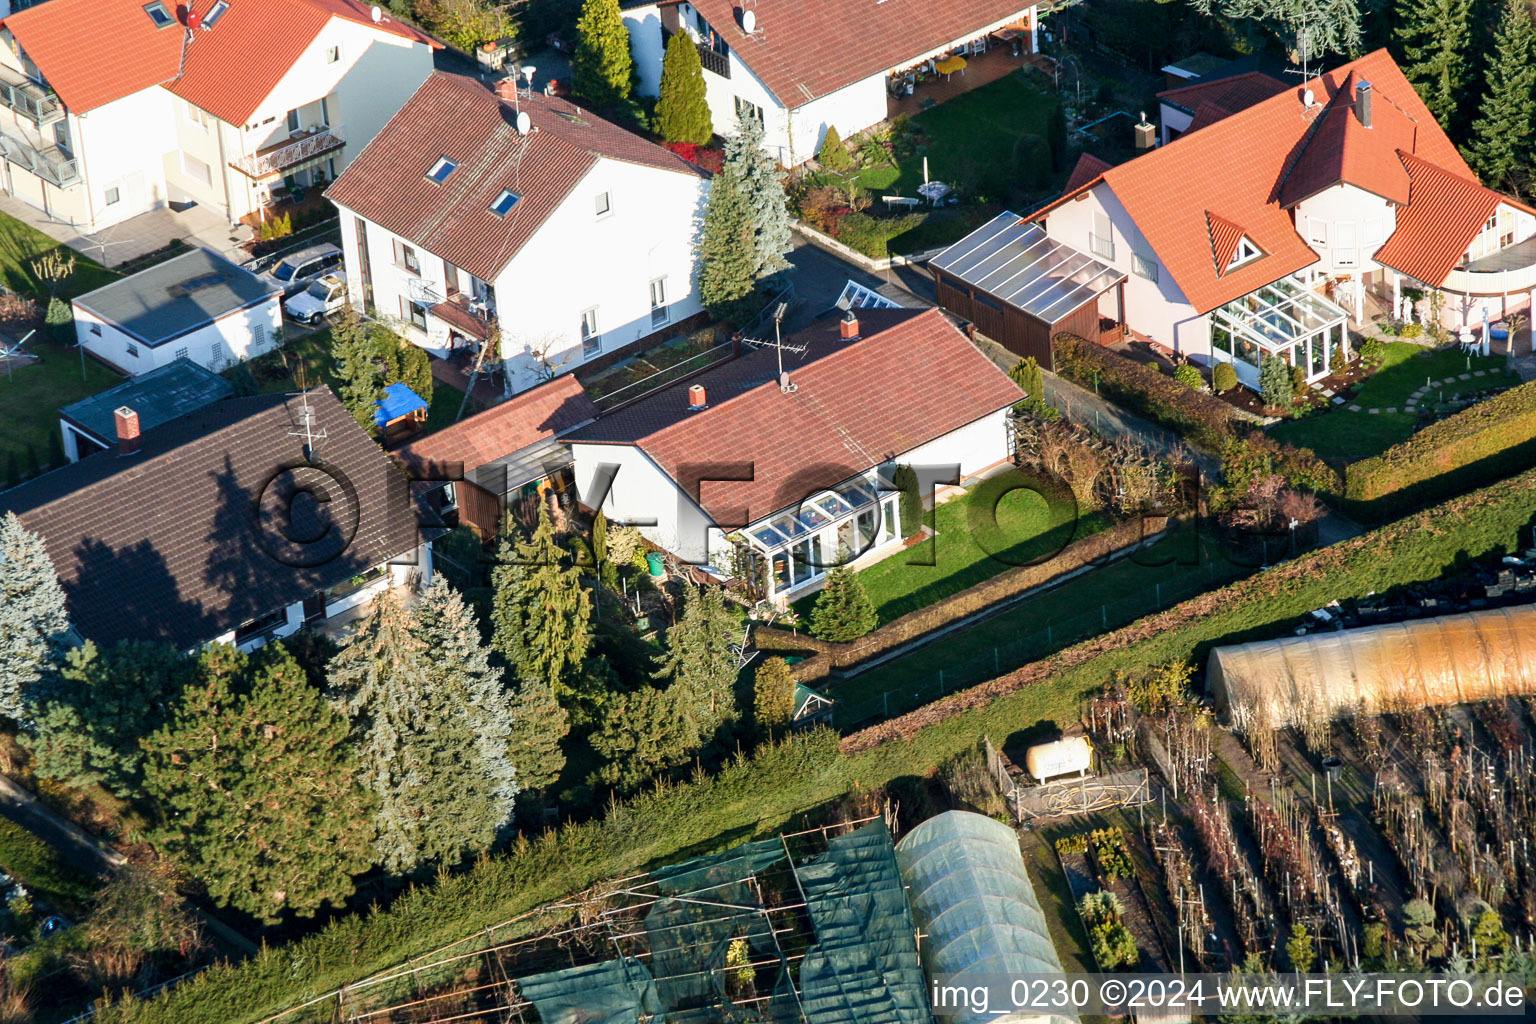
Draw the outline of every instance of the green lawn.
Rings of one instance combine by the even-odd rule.
[[[1079,517],[1077,505],[1070,498],[1049,500],[1037,492],[1018,488],[1023,477],[1011,472],[998,475],[972,488],[966,495],[941,504],[926,517],[937,533],[931,540],[896,553],[857,573],[876,608],[882,625],[992,577],[1012,567],[1051,556],[1073,540],[1104,528],[1108,524],[1094,512]],[[815,601],[814,595],[797,602],[797,609],[808,616]]]
[[[0,431],[0,488],[50,467],[53,462],[62,459],[62,446],[54,438],[58,433],[58,409],[121,382],[123,378],[91,358],[85,359],[83,375],[79,352],[38,341],[29,342],[25,350],[40,355],[40,359],[18,364],[11,375],[0,373],[0,408],[5,411],[6,428]]]
[[[55,240],[15,218],[0,213],[0,284],[45,304],[49,293],[46,285],[39,281],[31,265],[39,257],[57,250],[71,251]],[[99,287],[118,277],[115,273],[83,255],[76,254],[76,273],[59,289],[59,294],[67,299]]]
[[[1405,341],[1386,344],[1383,366],[1365,381],[1358,394],[1342,405],[1274,425],[1269,432],[1276,440],[1310,448],[1324,458],[1352,462],[1373,456],[1411,437],[1418,419],[1417,413],[1406,411],[1406,400],[1430,379],[1445,382],[1427,396],[1427,404],[1433,404],[1463,393],[1519,384],[1519,377],[1506,369],[1504,357],[1464,356],[1455,346],[1432,351]],[[1458,375],[1480,370],[1486,375],[1461,381]],[[1351,412],[1347,405],[1360,405],[1361,412]],[[1398,411],[1369,413],[1370,408]]]

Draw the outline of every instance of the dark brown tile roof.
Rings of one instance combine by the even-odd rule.
[[[1286,82],[1261,71],[1253,71],[1241,74],[1205,80],[1159,92],[1157,97],[1192,113],[1196,112],[1202,103],[1210,103],[1230,113],[1242,110],[1286,90],[1289,86]]]
[[[0,494],[0,512],[15,511],[27,528],[42,535],[63,585],[74,621],[83,635],[104,644],[127,639],[163,640],[184,649],[209,640],[252,619],[300,601],[380,563],[413,551],[418,543],[416,519],[403,475],[326,388],[308,394],[318,434],[315,467],[304,464],[300,396],[270,395],[220,402],[143,434],[141,452],[127,457],[111,448]],[[291,543],[286,538],[319,538],[312,544]],[[312,494],[289,500],[296,489]]]
[[[862,340],[842,343],[837,320],[823,321],[792,337],[808,346],[803,354],[784,353],[784,365],[796,389],[785,394],[778,385],[776,352],[757,350],[566,434],[570,442],[633,444],[645,452],[722,526],[730,527],[750,523],[1018,401],[1023,392],[937,310],[859,310]],[[688,411],[688,388],[694,383],[706,387],[707,409]],[[752,479],[702,484],[701,480],[745,475],[749,466]]]
[[[401,448],[395,453],[410,469],[441,468],[457,464],[467,473],[595,418],[598,411],[574,376],[565,374],[514,396],[501,404]]]
[[[535,94],[520,101],[534,129],[527,137],[517,134],[513,105],[501,101],[489,87],[475,80],[435,71],[325,193],[334,202],[485,281],[492,281],[602,157],[700,177],[705,173],[694,164],[562,99]],[[441,185],[426,177],[428,170],[444,155],[458,166]],[[504,189],[521,196],[504,218],[489,208]]]
[[[793,109],[869,77],[906,66],[939,48],[965,42],[988,26],[1025,17],[1031,5],[1020,0],[779,0],[755,5],[756,28],[749,37],[739,25],[737,0],[693,0],[693,5],[785,108]]]

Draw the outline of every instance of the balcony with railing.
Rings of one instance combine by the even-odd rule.
[[[285,141],[230,161],[230,166],[251,178],[259,181],[285,176],[315,160],[341,149],[345,144],[343,130],[340,125],[328,125],[304,130]]]
[[[1536,235],[1478,259],[1463,264],[1449,274],[1441,288],[1456,293],[1478,295],[1499,295],[1526,291],[1536,287]]]
[[[0,131],[0,154],[8,161],[35,174],[44,180],[60,188],[69,188],[81,181],[77,161],[56,145],[45,145],[10,131]]]
[[[729,50],[723,42],[719,44],[721,49],[717,50],[707,42],[695,38],[695,44],[704,70],[708,71],[721,77],[729,79],[731,75],[729,56]],[[663,26],[662,31],[663,48],[675,32]]]
[[[56,94],[14,69],[0,65],[0,102],[20,116],[29,120],[40,128],[65,117],[65,109]]]

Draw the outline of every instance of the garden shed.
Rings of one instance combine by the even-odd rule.
[[[1014,831],[1007,824],[968,811],[949,811],[922,822],[896,845],[897,860],[920,934],[923,966],[931,986],[941,975],[948,986],[984,985],[999,976],[1012,977],[1029,974],[1063,973],[1063,967],[1052,942],[1046,918],[1035,896]],[[1058,1014],[1002,1013],[974,1009],[943,1018],[953,1024],[980,1024],[984,1021],[1011,1024],[1065,1024],[1077,1018]]]
[[[1297,727],[1351,711],[1378,713],[1419,706],[1439,706],[1536,692],[1536,606],[1516,606],[1216,648],[1208,656],[1208,683],[1217,705],[1239,729]]]
[[[977,330],[1021,357],[1034,357],[1043,368],[1054,370],[1052,339],[1062,332],[1108,344],[1122,339],[1125,325],[1124,285],[1126,274],[1090,255],[1048,237],[1044,229],[1006,210],[930,260],[940,305],[975,324]]]

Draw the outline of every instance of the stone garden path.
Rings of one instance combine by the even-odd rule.
[[[1477,370],[1450,376],[1442,380],[1434,380],[1419,388],[1406,399],[1401,411],[1412,413],[1429,392],[1455,381],[1467,381],[1488,376],[1489,370]],[[1373,407],[1365,408],[1358,404],[1351,404],[1346,407],[1352,412],[1364,412],[1368,414],[1394,414],[1399,411],[1399,407]],[[1331,401],[1336,405],[1343,404],[1344,399],[1337,396],[1331,396]]]

